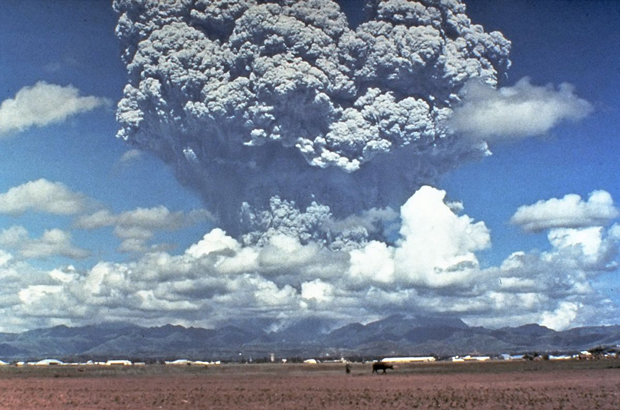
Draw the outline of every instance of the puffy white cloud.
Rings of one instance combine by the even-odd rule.
[[[89,215],[83,215],[77,218],[75,222],[75,227],[83,229],[95,229],[107,226],[111,226],[115,224],[116,218],[110,211],[103,209]]]
[[[355,249],[350,252],[351,263],[348,273],[354,283],[359,281],[364,284],[373,283],[381,284],[382,283],[393,283],[395,279],[394,249],[381,242],[375,241],[371,241],[362,249],[357,250]]]
[[[6,265],[13,257],[11,254],[5,251],[0,249],[0,268]]]
[[[591,192],[587,201],[583,201],[579,195],[569,194],[560,199],[554,198],[547,200],[542,200],[532,205],[521,206],[511,218],[511,223],[521,226],[525,231],[536,232],[552,228],[572,228],[596,226],[603,226],[620,215],[618,209],[614,206],[612,197],[608,192],[601,190]]]
[[[549,232],[548,237],[550,243],[561,255],[570,255],[570,259],[579,262],[581,268],[587,271],[599,271],[612,270],[616,269],[617,265],[615,258],[618,252],[618,239],[611,228],[607,233],[602,227],[591,227],[587,228],[574,229],[564,228],[553,229]]]
[[[472,81],[465,86],[462,92],[462,104],[454,109],[454,113],[448,123],[454,131],[468,135],[476,139],[482,139],[487,141],[506,140],[535,136],[545,134],[553,127],[562,121],[582,119],[592,111],[592,106],[586,101],[576,96],[573,87],[568,84],[561,84],[557,90],[551,85],[540,87],[531,84],[529,78],[523,78],[512,87],[506,87],[494,89],[477,81]]]
[[[405,281],[432,287],[465,282],[463,276],[478,268],[478,261],[474,252],[490,247],[490,233],[483,222],[473,223],[472,219],[466,215],[458,216],[444,202],[445,192],[425,185],[413,195],[403,206],[401,210],[402,225],[400,230],[401,238],[395,251],[395,260],[399,279]]]
[[[579,246],[582,253],[587,256],[590,256],[598,254],[602,244],[602,228],[598,227],[590,227],[592,228],[576,229],[570,229],[564,228],[551,230],[548,235],[549,242],[557,249],[566,249],[566,248]]]
[[[49,272],[49,275],[54,281],[62,283],[69,283],[75,280],[79,277],[74,266],[70,265],[62,269],[56,268]]]
[[[70,233],[58,229],[46,230],[40,238],[30,238],[28,231],[24,227],[18,226],[13,226],[0,232],[0,245],[15,249],[24,258],[45,258],[55,256],[61,256],[74,259],[83,259],[88,257],[91,253],[83,249],[79,248],[72,244],[72,238]]]
[[[123,241],[118,249],[122,252],[142,253],[154,249],[147,246],[147,242],[153,238],[156,231],[175,231],[208,220],[212,219],[211,213],[203,209],[193,210],[187,213],[179,211],[173,212],[163,206],[149,208],[141,208],[116,214],[104,209],[89,215],[83,215],[77,218],[74,224],[76,228],[87,229],[96,229],[108,226],[114,226],[114,234]]]
[[[215,228],[204,236],[199,242],[190,246],[185,253],[195,258],[199,258],[213,253],[224,252],[228,250],[236,253],[241,250],[241,245],[234,239],[226,235],[224,231],[218,228]]]
[[[617,270],[618,247],[620,242],[613,232],[613,227],[607,230],[601,227],[565,228],[552,229],[548,236],[552,248],[545,252],[516,252],[504,261],[500,267],[485,269],[484,274],[490,281],[485,286],[493,285],[494,301],[504,301],[503,305],[492,305],[499,316],[503,311],[502,306],[511,306],[510,315],[521,323],[537,322],[558,330],[577,325],[590,325],[594,323],[611,323],[614,307],[610,300],[595,291],[592,285],[594,279],[602,273]],[[487,318],[478,318],[473,321],[479,324],[490,324],[501,325],[501,321],[493,318],[493,313]],[[511,301],[521,300],[518,304]]]
[[[22,302],[27,306],[32,305],[39,302],[46,297],[53,296],[61,294],[63,290],[62,286],[56,285],[31,285],[24,289],[19,292],[19,297]]]
[[[549,312],[543,312],[541,320],[541,325],[557,330],[564,330],[569,327],[575,318],[577,317],[580,305],[577,303],[565,301],[560,303],[556,310]]]
[[[37,212],[42,212],[60,215],[73,215],[86,211],[92,203],[85,195],[71,191],[65,184],[58,182],[51,182],[45,179],[39,179],[11,188],[6,192],[0,194],[0,213],[19,215],[30,210]]]
[[[3,101],[0,107],[0,136],[11,133],[23,131],[34,126],[42,127],[49,124],[62,122],[71,116],[111,104],[108,99],[91,96],[80,96],[78,89],[72,86],[61,86],[40,81],[33,86],[25,87],[18,91],[14,98]]]
[[[156,250],[156,246],[151,248],[148,246],[146,241],[152,237],[149,234],[147,238],[140,238],[130,237],[122,240],[120,244],[117,249],[119,252],[128,253],[145,253],[152,250]]]
[[[15,247],[19,246],[23,242],[28,239],[29,235],[28,231],[22,226],[15,226],[5,229],[0,232],[0,246]]]
[[[301,288],[301,298],[308,300],[315,300],[319,302],[330,301],[333,297],[333,292],[334,294],[333,286],[320,280],[321,279],[315,279],[317,280],[302,283]]]
[[[73,312],[73,308],[61,301],[65,299],[67,292],[66,285],[62,285],[51,276],[55,275],[59,278],[58,273],[66,269],[56,269],[49,273],[18,258],[11,257],[0,266],[0,280],[3,284],[0,288],[0,313],[4,318],[0,327],[1,331],[10,331],[30,329],[43,325],[65,323],[77,317]],[[8,254],[5,252],[0,252],[0,254]],[[79,310],[79,305],[74,307]]]

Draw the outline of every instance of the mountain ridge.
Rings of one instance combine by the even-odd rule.
[[[63,325],[26,331],[21,333],[0,333],[0,359],[6,361],[31,360],[47,358],[137,358],[155,360],[186,358],[200,360],[204,359],[238,361],[265,358],[272,354],[284,358],[321,357],[364,357],[432,355],[439,356],[478,354],[496,355],[534,352],[545,353],[577,352],[602,346],[620,346],[620,325],[579,327],[561,331],[556,331],[537,324],[491,329],[467,326],[461,319],[450,318],[406,317],[402,315],[394,315],[367,324],[351,323],[330,329],[329,322],[319,319],[310,319],[291,323],[277,330],[268,331],[250,327],[230,325],[215,329],[170,325],[146,327],[124,323],[106,323],[76,327]]]

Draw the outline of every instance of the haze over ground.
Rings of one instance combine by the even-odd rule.
[[[618,295],[617,255],[620,227],[617,223],[618,99],[618,9],[614,2],[542,1],[465,2],[466,9],[458,2],[372,2],[366,23],[361,2],[341,2],[321,1],[258,5],[254,2],[179,2],[169,7],[118,1],[114,11],[108,1],[22,2],[8,0],[0,6],[1,137],[0,198],[0,331],[13,331],[53,325],[120,320],[145,325],[177,324],[207,326],[258,317],[275,321],[274,326],[314,315],[343,322],[368,321],[394,313],[458,316],[471,325],[500,326],[537,322],[556,329],[616,322]]]

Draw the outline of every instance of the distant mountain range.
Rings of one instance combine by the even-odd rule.
[[[254,325],[228,326],[217,329],[208,329],[168,325],[148,328],[129,324],[115,323],[77,327],[60,326],[23,332],[18,334],[0,333],[0,359],[5,361],[30,360],[49,358],[80,360],[128,359],[139,360],[171,360],[175,359],[208,360],[257,361],[267,358],[273,353],[278,358],[310,358],[370,357],[428,355],[444,356],[474,354],[563,353],[580,351],[601,346],[606,347],[620,345],[620,326],[581,327],[559,332],[536,324],[496,329],[469,326],[459,319],[420,317],[407,317],[395,315],[366,325],[355,323],[334,329],[331,322],[318,319],[302,320],[276,331],[267,332]]]

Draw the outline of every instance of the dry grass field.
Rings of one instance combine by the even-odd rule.
[[[120,409],[279,409],[345,409],[376,408],[405,409],[580,409],[620,409],[620,362],[616,361],[557,362],[434,363],[402,365],[385,375],[372,375],[370,364],[352,364],[350,374],[345,373],[344,364],[301,365],[289,364],[265,365],[226,365],[206,367],[189,367],[153,366],[108,368],[96,367],[0,368],[0,410],[53,409],[113,410]]]

